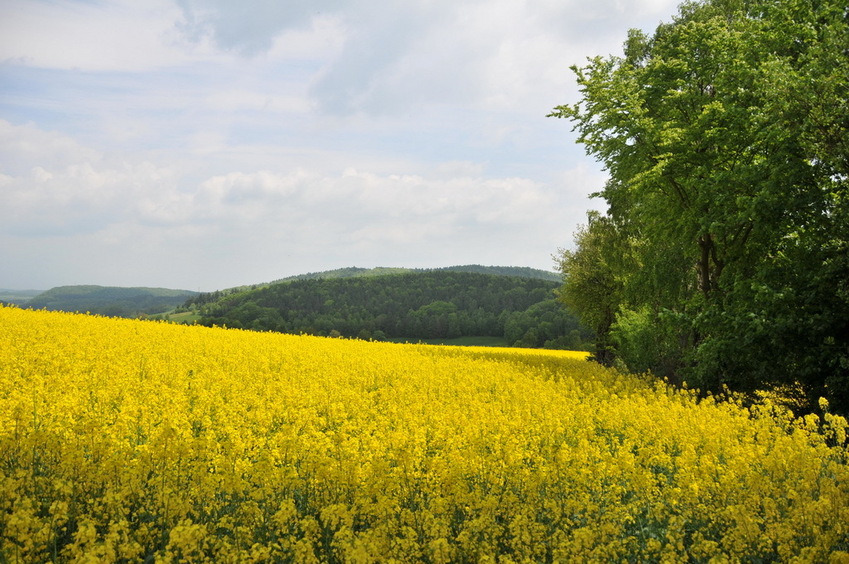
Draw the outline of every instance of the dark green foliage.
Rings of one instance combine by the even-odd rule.
[[[465,272],[485,274],[490,274],[523,278],[538,279],[559,282],[563,281],[561,275],[555,272],[551,272],[527,267],[505,267],[493,266],[471,265],[463,265],[440,268],[434,270],[440,270],[458,272]]]
[[[458,265],[448,267],[425,269],[420,269],[397,267],[378,267],[372,268],[350,267],[332,270],[298,275],[277,280],[271,283],[288,282],[307,279],[324,279],[379,276],[397,274],[436,271],[468,272],[484,274],[490,274],[547,280],[560,282],[561,278],[558,273],[525,267],[486,266],[480,265]]]
[[[588,340],[592,337],[592,333],[583,327],[577,317],[571,314],[555,299],[548,299],[530,306],[527,310],[513,313],[505,319],[503,335],[506,340],[514,346],[534,348],[545,348],[575,350],[584,350],[587,346]]]
[[[615,273],[625,271],[623,264],[626,242],[614,223],[595,212],[589,212],[587,226],[576,233],[577,250],[561,250],[560,267],[566,282],[558,295],[564,304],[578,315],[582,323],[595,333],[593,359],[605,365],[613,365],[614,355],[611,332],[623,291],[623,282]]]
[[[441,271],[468,272],[556,281],[562,281],[559,273],[524,267],[510,267],[471,265],[460,265],[448,267],[428,269],[418,269],[398,267],[378,267],[372,268],[350,267],[318,272],[314,272],[292,276],[261,284],[249,286],[241,286],[200,294],[191,298],[185,303],[185,307],[195,307],[214,302],[219,300],[226,296],[275,284],[292,282],[301,280],[336,279],[385,276],[394,274],[417,273]]]
[[[107,287],[91,285],[57,287],[37,295],[24,304],[27,308],[90,313],[116,317],[134,317],[162,313],[184,304],[187,299],[197,295],[197,292],[159,288],[133,287]]]
[[[802,384],[813,406],[817,397],[825,395],[836,409],[849,412],[849,103],[849,12],[839,0],[708,0],[684,4],[673,23],[660,25],[652,37],[632,30],[623,57],[597,58],[576,71],[583,98],[577,105],[557,107],[552,115],[572,119],[586,149],[606,166],[611,178],[600,195],[609,203],[608,213],[577,235],[577,249],[563,255],[563,271],[568,275],[562,295],[584,319],[612,309],[612,322],[595,326],[603,343],[630,369],[654,371],[708,389],[731,388],[748,392],[763,387]],[[599,289],[582,283],[587,272],[613,282],[602,304],[591,303]],[[601,227],[612,235],[600,246]]]
[[[256,330],[381,339],[452,339],[471,336],[506,337],[510,343],[519,346],[565,348],[580,348],[590,335],[581,328],[577,320],[556,304],[554,297],[557,282],[532,278],[523,278],[440,269],[378,276],[295,280],[224,296],[217,301],[203,303],[199,309],[202,316],[200,323]]]

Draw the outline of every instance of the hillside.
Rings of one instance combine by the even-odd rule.
[[[189,299],[185,306],[190,307],[217,301],[231,295],[259,289],[278,284],[307,280],[321,280],[359,278],[369,278],[399,274],[410,274],[430,272],[442,272],[446,271],[484,274],[543,280],[562,283],[562,275],[558,273],[526,267],[467,265],[457,265],[448,267],[428,268],[382,267],[367,268],[359,267],[348,267],[323,271],[313,272],[290,276],[268,282],[232,287],[201,293],[197,296]]]
[[[118,317],[136,317],[142,314],[148,315],[165,312],[181,305],[189,298],[197,294],[197,292],[160,288],[136,287],[108,287],[93,285],[76,285],[55,287],[32,298],[24,304],[27,308],[63,311],[78,311]]]
[[[24,304],[36,296],[42,293],[44,290],[24,290],[0,288],[0,303],[16,304],[19,305]]]
[[[426,270],[380,275],[365,275],[366,270],[345,269],[347,277],[305,278],[230,294],[203,294],[188,300],[186,306],[200,314],[199,323],[266,331],[383,339],[421,340],[466,337],[500,337],[506,345],[580,349],[591,336],[553,297],[559,283],[552,280],[446,269]]]
[[[558,273],[525,267],[468,265],[455,266],[427,269],[404,268],[398,267],[378,267],[372,268],[350,267],[326,271],[302,274],[277,280],[271,283],[288,282],[307,279],[328,279],[377,276],[396,274],[429,272],[434,271],[446,271],[476,273],[539,279],[560,282],[562,277]]]

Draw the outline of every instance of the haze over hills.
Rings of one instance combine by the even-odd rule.
[[[21,290],[0,288],[0,303],[8,303],[20,305],[26,303],[36,296],[42,293],[44,290],[33,290],[29,289]]]
[[[178,307],[191,297],[197,295],[197,292],[162,288],[134,287],[115,287],[91,285],[58,286],[35,296],[21,304],[27,308],[63,311],[77,311],[117,317],[134,317],[162,313]]]

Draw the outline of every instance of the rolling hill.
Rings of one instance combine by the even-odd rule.
[[[0,303],[4,303],[20,305],[26,303],[33,298],[43,292],[43,290],[21,290],[0,288]]]
[[[558,282],[562,280],[560,274],[553,272],[525,267],[466,265],[453,266],[427,269],[388,267],[379,267],[371,268],[351,267],[304,274],[288,277],[275,281],[271,283],[288,282],[307,279],[326,279],[364,277],[437,271],[464,272],[508,276],[546,280]]]
[[[198,323],[264,331],[352,337],[381,340],[447,340],[472,337],[498,338],[498,345],[582,349],[591,335],[555,299],[554,293],[561,283],[541,276],[531,269],[496,269],[485,267],[456,267],[444,269],[422,270],[346,269],[285,280],[252,289],[215,292],[190,298],[184,306],[198,314]],[[519,272],[525,276],[508,275]]]
[[[592,336],[555,299],[554,292],[561,283],[560,274],[524,267],[462,265],[433,269],[420,269],[387,267],[367,268],[352,267],[297,275],[270,282],[203,293],[162,288],[83,285],[57,287],[33,296],[18,296],[18,301],[6,300],[26,308],[86,312],[115,317],[157,317],[174,321],[278,332],[351,337],[380,340],[399,340],[578,349],[585,349]]]
[[[56,287],[39,294],[23,304],[26,308],[62,311],[77,311],[117,317],[134,317],[162,313],[178,307],[198,292],[160,288],[136,287],[120,287],[89,285],[73,285]]]

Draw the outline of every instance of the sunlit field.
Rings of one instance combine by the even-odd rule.
[[[643,378],[616,373],[584,360],[584,353],[394,344],[239,331],[0,307],[0,561],[15,562],[510,562],[753,562],[768,561],[849,562],[849,479],[844,420],[830,415],[796,421],[768,404],[748,410],[733,402],[698,399]]]

